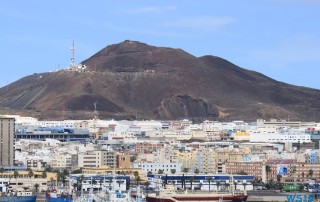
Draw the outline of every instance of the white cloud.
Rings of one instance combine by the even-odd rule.
[[[165,26],[169,27],[180,28],[201,28],[210,29],[219,27],[236,22],[237,22],[237,20],[233,18],[229,17],[219,17],[205,16],[201,16],[199,17],[188,17],[175,20],[165,23]]]
[[[148,6],[149,7],[132,8],[134,9],[120,10],[119,10],[115,12],[131,14],[146,13],[159,13],[163,12],[174,11],[176,10],[176,6],[166,6],[162,7],[158,6]]]

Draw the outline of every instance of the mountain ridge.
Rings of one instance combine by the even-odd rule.
[[[223,58],[209,55],[196,57],[180,49],[151,46],[140,42],[127,40],[118,44],[109,45],[82,62],[87,68],[85,72],[65,70],[48,73],[35,74],[24,77],[0,89],[0,113],[15,113],[30,114],[43,119],[66,119],[70,118],[77,119],[89,118],[94,116],[94,106],[95,102],[101,118],[134,119],[171,119],[188,118],[211,119],[233,119],[254,120],[258,118],[285,118],[305,120],[316,120],[320,118],[320,102],[320,90],[296,86],[277,81],[258,72],[241,68]]]

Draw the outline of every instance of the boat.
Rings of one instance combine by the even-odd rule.
[[[36,202],[37,196],[32,194],[32,192],[16,192],[14,193],[9,193],[5,195],[1,195],[0,197],[0,201],[3,202]]]
[[[235,192],[236,191],[228,192],[220,192],[200,191],[178,190],[172,185],[169,184],[164,187],[160,188],[156,193],[148,194],[148,196],[146,196],[146,201],[149,202],[171,202],[184,201],[193,202],[191,201],[211,202],[215,201],[219,202],[223,201],[224,202],[239,202],[246,201],[248,197],[246,193],[241,191]]]
[[[45,196],[47,202],[72,202],[73,200],[73,196],[70,194],[63,192],[59,192],[55,189],[50,189],[52,190],[47,190]]]

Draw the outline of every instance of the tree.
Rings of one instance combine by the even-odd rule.
[[[134,155],[130,156],[130,162],[132,163],[137,159],[137,155]]]
[[[100,190],[102,190],[102,186],[103,180],[101,179],[99,180]]]
[[[193,176],[189,176],[191,177],[189,178],[191,190],[193,190],[193,186],[192,186],[194,181],[194,177]]]
[[[14,171],[13,175],[15,179],[19,177],[19,175],[18,171]]]
[[[111,189],[111,184],[113,180],[111,179],[109,179],[109,189]]]
[[[280,183],[282,177],[283,176],[278,174],[277,177],[277,181]]]
[[[209,192],[210,190],[210,185],[213,179],[210,175],[208,178],[207,176],[207,180],[209,185]]]
[[[147,175],[151,175],[153,173],[150,171],[148,171]]]
[[[29,188],[30,187],[23,187],[24,191],[27,191]]]
[[[266,165],[265,168],[267,181],[268,183],[268,177],[269,173],[273,170],[271,170],[271,166],[270,165]]]
[[[199,174],[199,169],[197,167],[194,172],[195,174]]]
[[[219,190],[219,189],[221,182],[219,181],[216,182],[217,190],[218,192]]]
[[[68,176],[70,173],[66,168],[65,170],[64,168],[63,173],[64,176]]]
[[[38,192],[39,184],[37,182],[34,186],[37,193]]]
[[[139,172],[137,171],[135,171],[133,172],[134,176],[135,177],[139,176]]]
[[[5,170],[3,167],[0,168],[1,178],[3,177],[3,172],[4,174]]]
[[[294,166],[296,165],[292,166],[290,171],[292,175],[293,174],[296,173],[296,166]]]
[[[140,180],[141,182],[141,177],[138,175],[135,179],[137,185],[138,187]]]
[[[246,187],[247,183],[244,182],[243,184],[244,188],[244,191],[246,191]]]
[[[28,177],[31,178],[35,175],[34,174],[32,170],[30,169],[28,173]]]
[[[51,166],[49,165],[50,166],[46,167],[44,171],[48,172],[52,172],[53,170]]]
[[[159,169],[158,172],[158,174],[163,174],[163,170]]]
[[[44,172],[42,172],[41,176],[43,179],[47,178],[47,174],[44,170]]]
[[[171,170],[171,174],[175,174],[176,173],[176,169],[171,169],[170,172]]]
[[[311,168],[308,172],[308,174],[311,178],[313,175],[313,170]]]

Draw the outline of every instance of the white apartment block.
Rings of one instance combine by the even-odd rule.
[[[132,166],[134,168],[141,168],[143,173],[148,174],[146,173],[151,172],[155,174],[159,172],[159,170],[161,170],[166,174],[171,174],[171,170],[174,169],[176,173],[180,173],[181,171],[182,163],[158,163],[156,162],[152,163],[141,162],[137,163],[133,163]]]
[[[78,155],[78,167],[81,168],[91,168],[104,166],[115,167],[116,165],[116,160],[114,151],[100,150],[96,150],[94,151],[89,151],[82,153]]]
[[[311,136],[310,134],[306,134],[304,129],[296,129],[290,128],[292,129],[284,128],[260,128],[256,130],[252,130],[248,131],[250,134],[250,142],[258,142],[277,143],[275,142],[284,143],[288,142],[297,143],[306,143],[311,142]]]
[[[69,154],[59,154],[61,155],[56,155],[52,161],[51,160],[50,166],[54,168],[71,168],[71,155]]]

